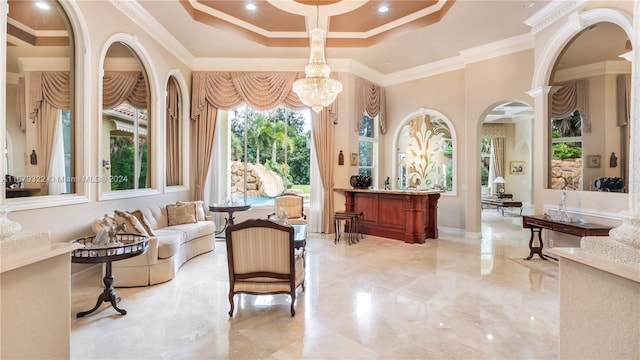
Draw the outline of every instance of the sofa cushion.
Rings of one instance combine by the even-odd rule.
[[[204,203],[201,199],[196,201],[188,201],[190,202],[184,201],[177,201],[176,203],[180,205],[185,204],[189,204],[194,203],[196,206],[196,217],[198,221],[204,221],[206,213],[205,212]]]
[[[162,207],[155,205],[149,205],[140,209],[140,210],[146,219],[150,227],[154,230],[166,227],[168,226],[168,221],[166,211],[166,207],[162,206]]]
[[[183,238],[183,242],[187,242],[197,238],[215,233],[215,223],[212,221],[200,221],[195,224],[187,224],[175,225],[167,227],[166,230],[176,231],[180,232],[184,234]]]
[[[164,259],[172,257],[179,249],[181,245],[184,241],[184,233],[176,231],[168,230],[166,228],[156,230],[156,236],[158,240],[158,259]]]
[[[150,225],[143,214],[140,210],[134,210],[136,211],[129,212],[127,212],[134,216],[135,216],[144,228],[146,232],[149,236],[155,236],[155,235]]]
[[[197,223],[196,208],[196,204],[191,203],[189,204],[169,204],[166,206],[167,212],[168,222],[168,226]]]
[[[146,231],[142,225],[135,216],[126,212],[115,210],[114,215],[115,221],[118,225],[125,224],[126,226],[125,233],[134,233],[138,234],[149,235]]]

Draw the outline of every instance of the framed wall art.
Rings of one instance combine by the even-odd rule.
[[[510,174],[518,175],[522,175],[526,173],[526,163],[523,161],[511,161],[509,166],[510,172]]]
[[[587,158],[587,167],[590,168],[600,168],[601,166],[601,155],[588,155]]]
[[[351,153],[350,160],[350,165],[353,166],[357,166],[358,164],[358,153]]]

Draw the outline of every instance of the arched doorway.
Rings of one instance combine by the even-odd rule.
[[[532,190],[532,156],[533,126],[534,112],[531,106],[520,100],[505,100],[488,107],[482,122],[479,136],[480,152],[480,177],[481,217],[484,223],[484,215],[507,217],[519,217],[521,213],[531,212],[533,195]],[[486,199],[503,199],[513,203],[508,206],[497,209],[495,205],[491,205]],[[491,212],[489,209],[500,210]]]

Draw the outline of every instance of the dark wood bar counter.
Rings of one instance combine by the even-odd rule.
[[[360,228],[362,233],[367,234],[401,240],[407,243],[424,243],[427,238],[438,238],[437,215],[437,206],[441,191],[417,191],[383,190],[337,189],[345,192],[345,210],[351,212],[363,212],[364,218]]]

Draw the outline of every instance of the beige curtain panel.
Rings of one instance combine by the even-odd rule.
[[[37,125],[37,138],[38,144],[37,151],[40,174],[44,176],[48,175],[50,170],[51,155],[53,151],[53,147],[59,112],[61,110],[70,110],[70,80],[68,72],[32,72],[30,80],[30,103],[31,109],[29,117]],[[48,183],[45,181],[41,183],[41,195],[48,195]]]
[[[17,92],[16,111],[17,116],[18,120],[18,124],[21,130],[26,131],[26,107],[25,100],[26,102],[25,85],[25,78],[21,76],[18,80]]]
[[[577,110],[580,112],[583,122],[583,131],[587,132],[591,132],[591,127],[590,118],[588,113],[589,105],[589,82],[586,80],[580,80],[562,83],[557,91],[553,93],[551,104],[551,116],[554,118],[563,118],[568,116]]]
[[[121,104],[122,102],[127,101],[133,106],[139,109],[146,109],[148,105],[147,96],[147,87],[145,78],[143,73],[139,71],[106,71],[103,78],[103,108],[107,108],[111,109]]]
[[[170,77],[167,84],[166,133],[166,153],[167,159],[166,180],[168,186],[181,185],[180,147],[180,126],[179,115],[180,95],[178,85],[174,77]]]
[[[196,158],[195,184],[194,197],[195,200],[204,200],[204,189],[212,152],[217,118],[217,108],[207,103],[203,112],[201,112],[195,120],[195,147],[194,151]]]
[[[505,138],[492,138],[492,154],[494,162],[495,177],[504,177],[505,174],[504,171],[505,145],[504,146]]]
[[[618,75],[616,79],[617,85],[617,124],[620,128],[620,126],[625,126],[629,124],[630,116],[630,110],[631,76],[630,74],[624,74],[622,75]]]
[[[385,134],[387,130],[386,121],[386,96],[385,89],[366,80],[357,77],[355,84],[355,106],[356,131],[358,131],[361,125],[363,115],[366,115],[372,118],[379,115],[379,126],[381,134]]]
[[[333,213],[334,215],[333,188],[334,190],[333,173],[334,165],[333,161],[334,135],[334,121],[337,117],[337,101],[334,101],[331,105],[324,107],[320,113],[312,112],[312,134],[314,141],[320,175],[323,188],[322,221],[320,228],[322,233],[334,233]]]

